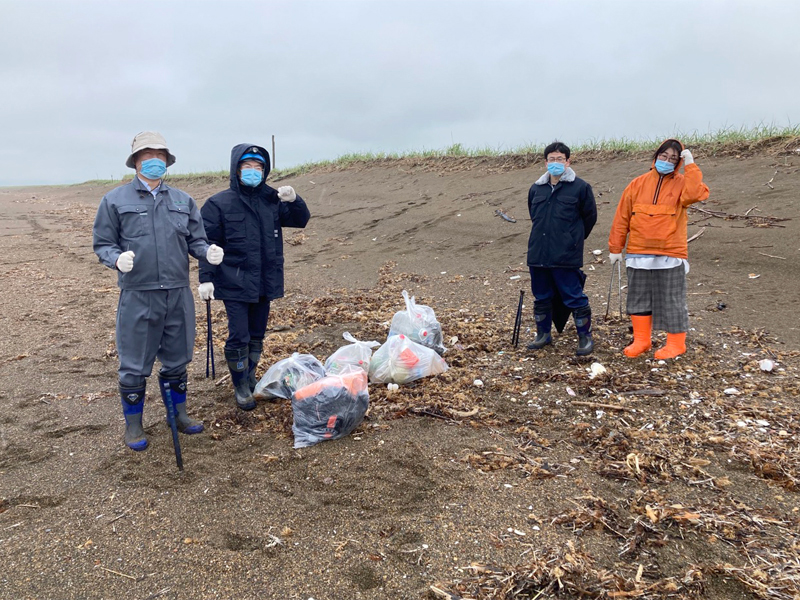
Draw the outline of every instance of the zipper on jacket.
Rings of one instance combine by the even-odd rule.
[[[655,193],[652,204],[657,204],[657,201],[660,190],[663,180],[665,176],[663,175],[659,175],[659,180]]]

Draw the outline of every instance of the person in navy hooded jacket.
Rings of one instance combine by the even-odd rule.
[[[202,300],[222,299],[226,309],[229,332],[224,351],[235,392],[236,405],[243,410],[252,410],[257,406],[252,395],[256,384],[255,371],[262,352],[271,301],[284,296],[284,278],[283,227],[304,228],[310,219],[310,213],[304,200],[289,186],[281,186],[277,190],[264,183],[270,171],[270,156],[263,147],[251,144],[238,144],[231,151],[230,187],[208,199],[201,210],[206,233],[210,242],[222,247],[226,250],[222,263],[215,266],[206,261],[200,261],[198,292]]]
[[[535,339],[527,346],[529,350],[539,350],[552,343],[551,328],[556,301],[560,303],[573,315],[578,336],[577,356],[589,355],[594,347],[591,330],[591,311],[588,298],[583,290],[584,275],[582,271],[584,242],[591,232],[597,220],[597,209],[591,185],[577,177],[570,165],[570,148],[556,140],[546,147],[543,153],[548,170],[531,186],[528,196],[528,207],[532,223],[528,245],[527,262],[530,271],[537,333]]]

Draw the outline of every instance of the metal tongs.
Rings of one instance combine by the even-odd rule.
[[[622,291],[621,274],[622,260],[616,262],[616,270],[618,285],[619,314],[622,318]],[[611,303],[613,285],[615,270],[612,264],[611,273],[611,277],[609,285],[609,289],[607,299],[607,305],[604,320],[608,320]]]

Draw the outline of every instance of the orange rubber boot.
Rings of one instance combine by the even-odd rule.
[[[654,357],[659,360],[672,359],[686,352],[686,347],[685,343],[686,337],[686,332],[680,333],[668,333],[665,346],[656,351]]]
[[[636,357],[648,351],[652,346],[651,336],[652,332],[652,315],[631,315],[631,319],[633,327],[633,333],[634,339],[633,343],[628,346],[624,349],[624,354],[629,357]]]

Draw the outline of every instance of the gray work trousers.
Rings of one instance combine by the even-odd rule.
[[[119,385],[124,388],[142,389],[145,385],[145,378],[150,376],[155,359],[158,358],[161,364],[160,375],[168,379],[182,378],[192,357],[196,331],[194,300],[189,286],[171,289],[139,291],[133,290],[122,290],[119,299],[116,322],[116,341],[119,360]]]

